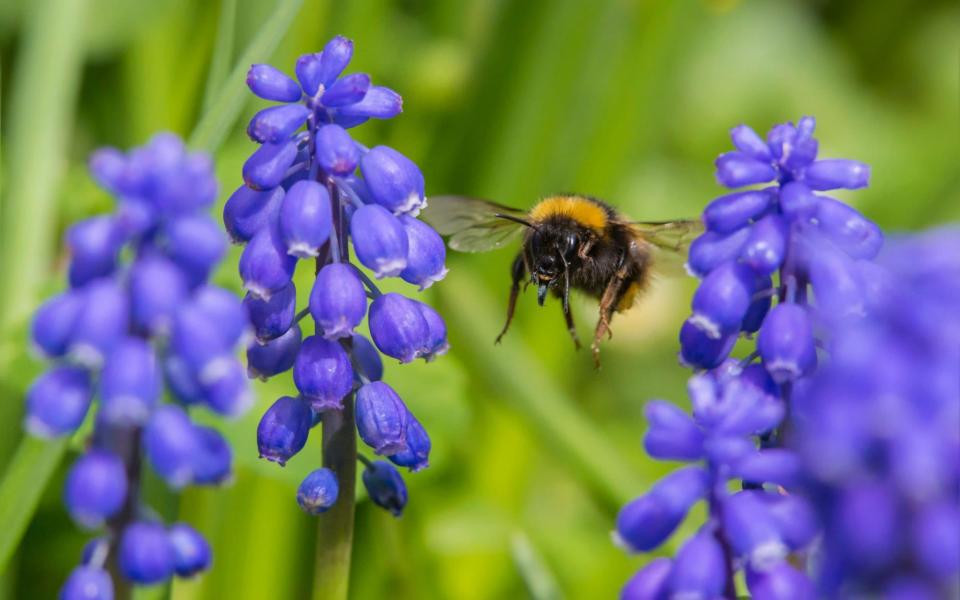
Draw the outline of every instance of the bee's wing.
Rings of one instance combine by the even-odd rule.
[[[650,222],[630,222],[626,223],[631,229],[635,237],[646,243],[654,250],[654,263],[656,271],[666,275],[679,275],[687,273],[683,268],[690,243],[704,231],[704,226],[701,220],[697,219]]]
[[[443,236],[448,236],[448,244],[450,248],[463,252],[482,252],[500,248],[516,238],[523,228],[522,223],[497,216],[502,215],[515,219],[526,220],[527,212],[482,199],[460,196],[445,195],[428,197],[428,205],[420,214],[421,218]]]

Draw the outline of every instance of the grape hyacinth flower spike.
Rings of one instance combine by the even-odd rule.
[[[208,155],[187,152],[181,140],[172,134],[157,134],[149,143],[126,154],[114,149],[100,149],[90,159],[90,171],[97,183],[117,199],[115,212],[81,221],[68,229],[66,243],[70,253],[69,289],[45,302],[37,311],[30,330],[33,344],[53,364],[28,390],[25,429],[35,437],[56,438],[73,434],[88,417],[94,426],[87,449],[69,470],[63,498],[72,519],[85,530],[107,530],[63,585],[63,598],[126,596],[131,584],[146,585],[162,582],[173,576],[188,577],[207,569],[211,563],[210,548],[201,535],[184,523],[167,527],[139,502],[140,464],[146,462],[171,488],[222,483],[231,471],[231,448],[215,429],[195,424],[180,405],[161,403],[165,388],[178,401],[228,416],[241,415],[253,400],[234,348],[249,335],[246,312],[234,296],[205,281],[226,250],[226,239],[207,212],[215,199],[217,185]],[[93,398],[100,398],[97,413],[91,416]],[[110,580],[108,566],[123,579]]]
[[[389,119],[401,113],[401,97],[391,89],[373,84],[368,74],[344,74],[353,53],[353,42],[338,35],[318,53],[301,56],[294,67],[295,79],[269,65],[252,65],[246,80],[251,91],[261,99],[280,103],[257,112],[247,130],[257,147],[243,167],[243,181],[225,205],[223,219],[233,241],[245,245],[240,262],[240,274],[248,294],[245,300],[256,336],[248,345],[249,374],[267,378],[291,369],[298,395],[281,397],[265,412],[257,432],[260,456],[281,465],[295,458],[315,430],[323,436],[323,468],[314,471],[302,482],[296,499],[305,512],[319,516],[322,535],[338,535],[328,524],[352,520],[356,462],[357,436],[376,453],[414,472],[426,467],[431,446],[429,436],[398,393],[384,381],[381,354],[405,363],[418,359],[431,360],[448,349],[444,320],[429,306],[399,293],[381,293],[373,279],[397,278],[424,289],[445,276],[445,248],[438,234],[415,216],[426,204],[423,175],[415,163],[393,148],[378,146],[368,149],[354,140],[349,130],[371,119]],[[401,475],[389,462],[381,461],[365,467],[363,479],[373,502],[399,516],[408,496]],[[293,278],[296,267],[305,259],[314,277],[306,305],[298,307]],[[370,339],[356,332],[366,317]],[[309,315],[314,324],[299,323]]]
[[[709,203],[701,216],[706,230],[690,247],[687,268],[701,282],[692,300],[692,313],[680,330],[680,361],[695,371],[688,384],[692,415],[660,399],[649,402],[645,410],[649,427],[643,447],[654,458],[692,463],[664,478],[620,511],[615,538],[631,552],[651,552],[667,540],[697,501],[706,501],[709,516],[696,535],[684,544],[674,559],[659,559],[636,574],[623,590],[623,598],[734,596],[735,570],[744,570],[749,590],[757,597],[782,597],[777,590],[793,590],[791,597],[813,597],[814,583],[790,558],[803,557],[821,533],[821,523],[806,493],[802,457],[791,443],[794,388],[801,389],[818,370],[818,349],[840,341],[829,333],[839,320],[862,318],[869,304],[871,266],[884,240],[879,228],[852,208],[819,192],[866,187],[870,168],[853,160],[818,159],[818,142],[813,136],[815,120],[808,117],[772,128],[765,140],[744,124],[730,131],[735,150],[721,155],[716,162],[716,179],[728,189],[762,185],[723,195]],[[755,337],[755,347],[742,360],[729,357],[738,339]],[[850,437],[831,436],[841,447]],[[833,453],[822,462],[833,463],[838,455]],[[733,481],[741,491],[728,492]]]

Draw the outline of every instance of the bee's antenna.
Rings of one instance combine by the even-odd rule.
[[[497,218],[501,218],[507,220],[519,223],[535,230],[539,230],[539,228],[532,223],[528,221],[511,215],[500,213],[496,213],[494,216]]]

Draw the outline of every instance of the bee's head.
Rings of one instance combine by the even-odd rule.
[[[529,252],[528,256],[532,280],[538,287],[538,304],[543,304],[548,288],[556,284],[577,258],[577,251],[580,243],[578,233],[565,228],[553,227],[546,225],[532,231],[529,240]]]

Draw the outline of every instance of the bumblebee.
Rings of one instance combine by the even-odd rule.
[[[511,266],[512,278],[505,325],[495,341],[499,343],[511,324],[522,285],[536,284],[538,305],[543,306],[548,292],[561,299],[566,326],[578,350],[580,346],[569,302],[571,288],[599,300],[599,315],[591,347],[595,363],[599,368],[599,343],[605,335],[612,337],[610,325],[614,313],[629,310],[650,284],[655,263],[665,254],[683,255],[686,245],[703,230],[700,220],[681,220],[657,222],[630,221],[605,202],[591,196],[565,194],[545,197],[527,212],[485,200],[458,196],[433,196],[421,217],[447,239],[450,249],[466,252],[481,252],[500,248],[522,234],[522,246]]]

